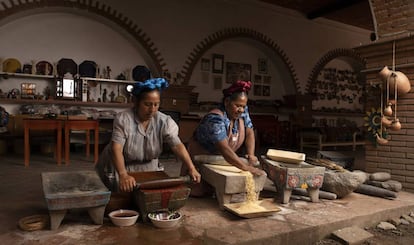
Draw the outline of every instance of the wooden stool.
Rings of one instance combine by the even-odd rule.
[[[89,157],[90,153],[90,130],[94,130],[94,163],[96,164],[98,160],[99,152],[99,121],[97,120],[66,120],[65,123],[65,163],[69,165],[70,145],[70,131],[73,130],[85,130],[86,136],[86,156]]]

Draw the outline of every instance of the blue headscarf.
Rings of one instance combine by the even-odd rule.
[[[139,96],[140,93],[144,91],[149,91],[157,89],[161,92],[162,91],[167,88],[168,88],[169,84],[164,78],[151,78],[153,79],[149,79],[143,82],[138,82],[133,85],[133,87],[132,94],[135,96]]]

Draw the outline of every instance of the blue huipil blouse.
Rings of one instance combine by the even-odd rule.
[[[213,154],[217,152],[215,145],[218,142],[227,139],[229,132],[230,120],[223,106],[222,105],[219,109],[223,112],[223,116],[215,113],[210,113],[204,116],[197,128],[194,134],[196,140],[204,149]],[[244,112],[239,116],[243,119],[244,125],[242,125],[246,128],[254,128],[248,111],[248,107],[246,106]],[[237,135],[240,128],[239,124],[240,120],[236,120],[234,125],[232,129],[232,135]]]

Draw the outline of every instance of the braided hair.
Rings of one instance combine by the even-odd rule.
[[[231,85],[231,86],[223,90],[223,102],[226,98],[230,98],[232,101],[240,96],[244,95],[246,96],[248,95],[248,91],[250,90],[252,85],[250,81],[245,81],[239,80],[235,82]]]
[[[148,79],[143,82],[136,82],[133,86],[133,90],[132,88],[131,94],[139,101],[143,93],[149,92],[155,90],[159,90],[157,91],[161,92],[166,89],[169,85],[168,81],[163,78],[151,78],[153,79]]]

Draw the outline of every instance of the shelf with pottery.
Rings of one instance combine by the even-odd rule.
[[[128,107],[132,106],[132,103],[108,102],[87,101],[83,101],[80,99],[47,99],[37,98],[38,95],[33,95],[33,99],[27,98],[0,98],[0,103],[5,104],[48,104],[65,105],[82,106],[99,107],[122,108]],[[22,73],[0,72],[0,79],[18,78],[39,79],[48,81],[55,80],[57,77],[53,75],[45,75]],[[101,83],[122,84],[131,84],[136,81],[119,80],[99,78],[87,77],[80,77],[80,80],[85,81],[88,83],[93,81]]]
[[[52,75],[42,75],[34,74],[20,73],[16,73],[4,72],[0,71],[1,78],[15,77],[30,78],[48,79],[52,79],[56,77]]]
[[[82,86],[86,86],[88,89],[83,91],[83,94],[78,98],[72,99],[63,99],[59,98],[55,99],[48,99],[48,100],[36,98],[35,95],[33,99],[11,98],[0,98],[0,103],[7,104],[47,104],[66,105],[83,106],[98,107],[121,108],[131,107],[132,103],[128,102],[125,97],[124,102],[114,101],[108,102],[93,100],[95,101],[90,101],[88,94],[87,96],[88,91],[91,92],[93,87],[99,87],[99,90],[103,90],[105,86],[104,84],[108,85],[114,85],[118,86],[118,98],[120,94],[119,91],[124,91],[124,88],[119,88],[122,86],[135,83],[136,81],[88,77],[81,77],[78,79],[82,82]],[[174,110],[179,111],[183,114],[187,114],[189,110],[190,99],[193,86],[179,85],[172,85],[162,94],[163,98],[161,108],[168,110]],[[42,79],[47,80],[56,79],[56,77],[52,75],[38,75],[22,73],[16,73],[0,72],[0,78],[7,76],[4,78],[14,77]],[[102,91],[99,91],[96,95],[102,96]]]
[[[341,117],[364,117],[365,115],[365,113],[360,111],[351,111],[343,112],[337,111],[331,112],[327,111],[313,110],[312,113],[312,115],[317,116],[324,116]]]
[[[118,108],[123,108],[130,107],[134,104],[130,103],[126,103],[108,102],[87,102],[72,100],[65,100],[51,99],[47,100],[41,99],[43,100],[37,99],[11,99],[4,98],[0,99],[0,104],[44,104],[65,105],[79,106],[90,107],[97,107]]]
[[[125,80],[108,79],[102,78],[86,77],[80,77],[81,80],[88,81],[106,82],[111,83],[115,83],[128,84],[132,84],[136,82],[137,81]]]

